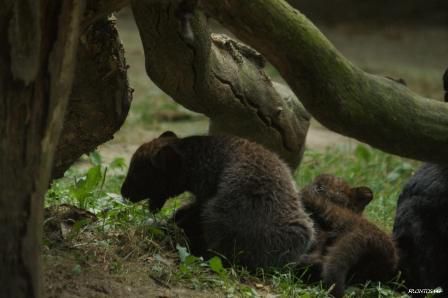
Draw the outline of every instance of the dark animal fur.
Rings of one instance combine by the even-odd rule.
[[[319,175],[312,184],[304,188],[302,192],[302,197],[306,211],[309,212],[315,224],[316,234],[316,240],[308,253],[302,257],[302,264],[311,266],[312,279],[316,279],[318,273],[327,287],[334,285],[331,293],[336,297],[342,297],[347,283],[361,283],[369,280],[378,281],[389,281],[394,277],[398,261],[394,245],[390,237],[369,221],[362,217],[362,213],[367,204],[373,199],[373,192],[367,187],[352,188],[343,179],[328,175]]]
[[[434,289],[441,286],[443,292],[435,297],[448,297],[448,194],[448,165],[428,164],[423,165],[408,182],[405,186],[398,199],[396,216],[394,224],[393,235],[397,244],[400,260],[399,267],[402,272],[408,288],[417,289]],[[443,85],[445,93],[444,99],[448,102],[448,68],[443,75]],[[414,297],[424,297],[424,294],[415,294]]]
[[[290,263],[297,263],[300,257],[308,248],[313,235],[313,226],[309,217],[304,211],[288,167],[275,155],[261,146],[241,138],[225,136],[195,136],[182,139],[177,138],[173,133],[167,132],[160,137],[141,146],[133,156],[128,174],[122,188],[122,195],[136,201],[149,198],[151,210],[160,209],[169,197],[188,191],[195,195],[195,203],[179,210],[175,215],[176,223],[184,230],[195,250],[202,252],[206,249],[226,256],[230,261],[238,263],[252,269],[258,268],[281,267]]]
[[[448,297],[448,165],[424,164],[407,183],[399,197],[393,233],[397,245],[400,258],[400,266],[407,286],[414,289],[434,289],[441,286],[444,292],[436,297]]]

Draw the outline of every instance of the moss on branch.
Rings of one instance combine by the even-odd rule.
[[[305,16],[281,0],[255,0],[247,1],[229,0],[227,1],[201,1],[201,7],[208,14],[217,19],[243,41],[260,51],[277,69],[311,114],[325,126],[337,132],[357,139],[385,151],[407,157],[435,162],[448,162],[448,105],[419,95],[391,80],[363,72],[343,57],[325,37]]]

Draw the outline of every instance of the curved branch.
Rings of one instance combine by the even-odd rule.
[[[241,39],[256,48],[275,66],[292,89],[315,118],[327,127],[337,132],[357,139],[385,151],[407,157],[435,162],[448,162],[448,104],[425,98],[411,91],[407,88],[391,80],[366,73],[353,65],[339,53],[323,35],[306,17],[282,0],[254,0],[248,1],[228,0],[226,1],[201,1],[201,6],[205,12],[216,18]]]
[[[293,169],[299,164],[303,151],[305,139],[309,123],[309,116],[301,104],[292,93],[286,94],[275,87],[263,70],[264,58],[252,49],[223,35],[215,34],[211,36],[207,29],[205,17],[198,12],[193,19],[192,26],[194,33],[194,42],[188,43],[180,35],[179,20],[175,15],[178,1],[156,0],[136,0],[131,2],[132,8],[144,47],[146,68],[148,75],[156,84],[176,101],[191,110],[207,115],[210,119],[210,134],[232,134],[251,139],[264,145],[280,155]]]

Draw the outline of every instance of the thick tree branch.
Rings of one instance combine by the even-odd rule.
[[[221,133],[239,135],[262,144],[281,155],[293,169],[300,163],[309,122],[309,116],[293,93],[285,94],[276,89],[263,70],[264,58],[252,49],[223,35],[214,35],[210,37],[203,14],[197,13],[193,20],[194,42],[189,44],[182,37],[179,19],[175,15],[178,1],[154,0],[134,0],[131,4],[143,43],[147,73],[154,82],[177,102],[194,111],[207,115],[210,119],[210,133],[215,134]]]
[[[282,0],[254,0],[248,1],[228,0],[226,1],[201,1],[201,6],[206,13],[216,18],[241,39],[259,50],[278,70],[314,117],[327,127],[342,134],[352,137],[388,152],[407,157],[435,162],[448,162],[448,104],[422,97],[403,86],[391,80],[366,73],[353,65],[338,52],[334,47],[306,17]]]
[[[106,18],[100,18],[87,28],[80,38],[80,42],[78,47],[76,69],[73,87],[64,121],[63,131],[58,144],[53,169],[53,178],[58,178],[62,176],[67,168],[83,154],[90,152],[99,145],[113,138],[114,133],[121,127],[129,111],[132,96],[127,77],[127,66],[124,56],[124,51],[114,24]]]

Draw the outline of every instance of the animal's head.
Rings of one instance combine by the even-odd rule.
[[[373,198],[373,193],[371,189],[365,186],[357,187],[352,187],[343,179],[332,175],[322,174],[315,178],[312,184],[313,190],[315,192],[319,195],[329,200],[333,203],[340,206],[351,210],[356,213],[361,214]]]
[[[181,176],[182,168],[182,158],[180,152],[176,149],[177,137],[173,132],[167,131],[155,139],[140,146],[134,154],[131,160],[128,173],[121,189],[122,196],[129,199],[133,202],[137,202],[145,199],[149,199],[149,206],[151,211],[158,211],[163,205],[168,198],[180,194],[185,190]]]

